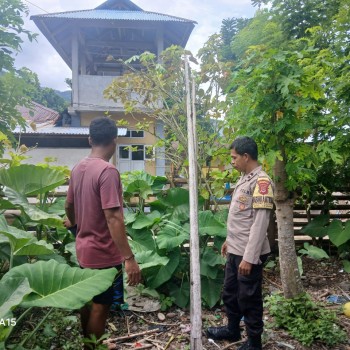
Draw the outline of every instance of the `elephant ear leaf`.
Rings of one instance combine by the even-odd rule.
[[[6,169],[4,168],[0,170],[0,183],[4,186],[9,187],[25,196],[32,196],[42,194],[52,190],[66,182],[66,175],[61,171],[54,169],[32,165],[24,164],[19,166]]]
[[[3,191],[5,196],[8,198],[6,203],[11,203],[15,207],[19,207],[32,221],[42,223],[40,224],[48,225],[54,227],[63,227],[62,219],[57,215],[53,214],[49,214],[43,211],[37,207],[29,203],[26,197],[22,194],[17,192],[9,187],[5,187]]]
[[[28,280],[24,277],[9,277],[6,281],[2,280],[0,282],[0,288],[1,292],[0,297],[0,319],[10,318],[11,312],[14,308],[20,304],[25,296],[32,292],[32,289],[30,288]]]
[[[33,264],[24,264],[11,269],[3,278],[2,282],[6,282],[11,278],[27,278],[30,286],[33,292],[26,296],[21,304],[21,307],[52,307],[70,309],[79,309],[96,295],[101,293],[110,287],[118,271],[114,268],[101,270],[83,269],[59,263],[53,259],[49,261],[40,261]]]

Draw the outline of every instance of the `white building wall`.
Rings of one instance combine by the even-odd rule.
[[[57,158],[56,162],[50,164],[57,165],[63,165],[67,166],[71,169],[83,158],[89,155],[90,151],[90,148],[63,148],[59,149],[55,148],[37,148],[39,149],[34,149],[27,152],[26,155],[32,157],[22,162],[26,164],[31,164],[44,163],[44,158],[49,157]],[[5,154],[5,158],[8,158],[8,154]]]

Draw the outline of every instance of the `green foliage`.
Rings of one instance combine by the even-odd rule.
[[[104,334],[103,336],[98,339],[97,339],[95,335],[90,335],[90,337],[88,338],[84,338],[83,341],[84,345],[86,345],[89,349],[96,350],[107,350],[108,348],[108,346],[102,343],[104,340],[108,339],[109,335],[108,334]]]
[[[66,174],[59,170],[45,167],[30,165],[22,165],[14,167],[0,169],[0,183],[3,187],[2,191],[7,199],[0,198],[0,209],[12,209],[17,208],[21,209],[23,215],[21,223],[25,225],[31,222],[35,222],[39,225],[46,225],[56,227],[63,227],[62,219],[55,214],[48,214],[49,207],[53,203],[48,200],[50,191],[66,182]],[[36,194],[39,200],[37,206],[30,204],[26,196],[31,196]],[[39,231],[39,239],[42,234]]]
[[[305,255],[306,255],[311,258],[317,260],[324,259],[322,258],[328,259],[329,257],[327,253],[322,249],[315,246],[311,245],[308,243],[304,243],[304,249],[300,249],[299,252],[300,254]]]
[[[21,50],[21,45],[23,42],[22,34],[31,41],[35,38],[35,35],[23,28],[24,23],[22,16],[28,15],[28,10],[21,0],[8,0],[6,1],[1,1],[0,6],[1,20],[0,24],[1,28],[0,35],[0,71],[9,71],[13,70],[14,59],[14,55]]]
[[[5,147],[10,147],[13,142],[14,144],[14,139],[12,132],[17,125],[24,127],[25,121],[16,108],[19,105],[26,106],[30,103],[29,99],[25,94],[28,85],[13,72],[2,74],[0,74],[0,108],[1,112],[0,125],[0,157],[2,156]]]
[[[7,282],[0,280],[1,291],[2,291],[0,298],[0,319],[10,318],[12,310],[20,304],[25,296],[32,292],[32,289],[30,288],[28,280],[24,277],[12,277],[7,280]]]
[[[33,292],[24,298],[20,305],[26,308],[35,306],[38,307],[51,307],[69,309],[78,309],[83,306],[86,302],[91,300],[94,296],[106,290],[111,284],[116,274],[115,268],[110,269],[100,270],[82,269],[78,267],[73,267],[51,260],[49,261],[40,261],[33,264],[26,264],[15,267],[6,274],[1,281],[5,284],[8,279],[19,278],[26,278]]]
[[[306,226],[302,229],[302,233],[309,235],[313,237],[321,237],[328,236],[331,243],[338,248],[339,255],[343,258],[348,257],[348,253],[350,244],[350,221],[343,222],[340,220],[334,220],[330,221],[329,215],[319,215],[314,219]],[[344,268],[346,272],[350,271],[347,264],[347,260],[344,260]]]
[[[161,294],[160,297],[161,307],[161,311],[165,311],[169,309],[169,308],[173,306],[175,299],[174,297],[169,297]]]
[[[110,285],[115,276],[115,269],[103,270],[94,270],[74,268],[66,264],[67,260],[72,264],[76,264],[75,248],[72,235],[63,226],[60,215],[64,215],[64,200],[57,200],[51,197],[50,192],[66,181],[66,174],[64,169],[53,168],[49,165],[43,166],[23,165],[13,166],[2,168],[0,172],[0,182],[2,189],[0,200],[0,207],[2,211],[0,218],[0,258],[3,274],[0,281],[2,293],[0,299],[0,317],[7,317],[20,316],[29,313],[32,307],[49,307],[73,309],[79,308]],[[14,326],[6,327],[0,326],[0,346],[7,347],[9,339]],[[4,214],[5,209],[21,208],[21,215],[16,218],[11,226],[7,221]],[[37,328],[34,329],[22,341],[18,348],[33,339]],[[29,203],[27,196],[37,196],[38,201],[37,205]],[[44,330],[52,335],[55,331],[47,325]],[[22,308],[29,308],[24,313]],[[49,316],[51,310],[43,319]]]
[[[337,319],[336,314],[323,306],[323,305],[314,303],[308,294],[304,294],[292,299],[287,299],[279,294],[275,294],[266,298],[266,304],[270,313],[274,318],[274,322],[273,326],[287,330],[292,336],[304,345],[309,346],[317,342],[329,346],[333,346],[346,340],[346,334],[337,323]]]
[[[155,55],[149,52],[133,57],[123,64],[127,65],[128,72],[114,81],[104,92],[105,98],[122,102],[126,112],[134,115],[138,122],[136,127],[154,134],[156,121],[164,126],[164,138],[158,138],[157,147],[165,148],[165,157],[169,159],[174,169],[171,177],[175,178],[179,176],[188,177],[187,107],[184,74],[184,55],[186,55],[194,62],[196,61],[192,54],[180,47],[170,46],[161,55],[161,64]],[[206,168],[208,175],[199,174],[204,180],[203,187],[206,191],[205,199],[216,196],[211,185],[211,171],[228,163],[227,140],[219,136],[223,134],[230,135],[233,131],[227,129],[224,117],[228,106],[223,100],[223,86],[228,84],[231,62],[221,63],[219,48],[221,40],[217,35],[213,35],[199,52],[198,56],[201,62],[198,72],[193,71],[192,78],[195,84],[197,118],[198,158],[197,156],[198,169]],[[221,182],[221,188],[216,184],[215,189],[222,190],[227,179]],[[135,69],[134,62],[139,62],[143,69]],[[145,114],[149,116],[149,119],[137,117]]]
[[[190,291],[189,268],[189,194],[187,190],[180,188],[174,188],[160,191],[158,187],[152,188],[156,181],[163,183],[162,179],[143,174],[137,173],[135,177],[131,174],[123,178],[127,181],[123,186],[128,194],[132,194],[142,198],[142,193],[146,193],[149,198],[151,209],[150,213],[141,212],[138,207],[125,215],[128,234],[131,238],[130,243],[141,268],[146,287],[157,290],[159,294],[167,295],[168,301],[182,307],[188,306]],[[223,266],[226,262],[220,255],[221,245],[218,241],[218,246],[209,247],[207,243],[211,237],[220,238],[225,237],[226,229],[224,225],[226,212],[214,214],[210,211],[199,211],[199,227],[201,250],[201,276],[203,287],[202,297],[205,304],[212,308],[220,299],[221,287],[223,279]],[[140,177],[147,180],[140,187]],[[202,208],[204,201],[200,199],[199,203]],[[124,199],[130,198],[127,194]],[[144,184],[148,182],[148,188]],[[125,204],[130,207],[130,203]]]
[[[14,64],[14,57],[21,49],[21,45],[25,37],[31,41],[36,37],[23,27],[24,23],[22,17],[28,14],[27,7],[19,0],[9,0],[0,2],[0,59],[0,109],[1,113],[0,124],[0,157],[5,147],[10,146],[10,142],[14,141],[11,131],[18,125],[24,125],[25,121],[17,111],[16,106],[28,104],[29,100],[24,93],[29,86],[15,73]]]
[[[27,84],[28,88],[26,91],[26,95],[33,101],[47,107],[52,109],[58,112],[62,112],[68,107],[68,103],[60,96],[53,89],[45,87],[41,87],[39,79],[36,73],[33,72],[27,68],[23,66],[18,72],[18,74],[24,81]]]

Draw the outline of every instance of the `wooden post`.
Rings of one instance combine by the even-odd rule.
[[[197,156],[196,152],[197,148],[197,139],[195,123],[196,123],[196,118],[191,99],[190,74],[189,62],[187,56],[185,58],[185,75],[187,99],[187,117],[188,139],[189,174],[190,218],[190,268],[191,290],[191,350],[202,350],[202,323],[201,300],[201,289],[200,266],[199,239],[198,228],[198,188],[197,165]]]

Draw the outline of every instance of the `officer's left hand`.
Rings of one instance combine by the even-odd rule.
[[[239,266],[238,270],[239,274],[244,275],[249,275],[251,272],[252,268],[252,264],[243,260],[242,260]]]

